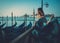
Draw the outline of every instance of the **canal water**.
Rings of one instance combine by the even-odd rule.
[[[13,23],[14,25],[16,21],[17,22],[17,26],[21,25],[25,20],[27,23],[27,25],[31,22],[33,26],[34,20],[34,18],[32,17],[28,17],[26,21],[24,17],[16,17],[18,18],[13,18]],[[5,27],[6,25],[7,27],[7,22],[9,27],[10,26],[12,25],[12,18],[10,17],[8,17],[8,22],[6,17],[5,16],[2,21],[2,18],[0,18],[0,25],[4,23],[6,23]],[[49,17],[46,17],[47,21],[49,20]],[[60,20],[59,22],[60,18],[58,18],[58,22],[60,23]],[[35,18],[35,22],[37,19],[38,18]]]

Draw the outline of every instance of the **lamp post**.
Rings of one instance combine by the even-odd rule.
[[[43,4],[44,6],[45,4],[47,8],[49,5],[47,2],[44,4],[43,1],[44,0],[41,0],[41,7],[43,10]]]
[[[41,7],[43,10],[43,0],[41,0]]]
[[[33,20],[34,18],[33,24],[35,21],[35,9],[33,9]]]

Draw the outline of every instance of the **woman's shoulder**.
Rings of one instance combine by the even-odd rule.
[[[46,18],[44,17],[41,18],[37,21],[46,22],[47,22]]]

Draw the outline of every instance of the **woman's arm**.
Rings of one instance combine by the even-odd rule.
[[[51,20],[55,17],[52,15],[49,20],[48,22],[47,20],[47,23],[48,25],[50,21],[51,23]]]

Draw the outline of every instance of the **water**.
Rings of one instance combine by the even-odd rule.
[[[14,16],[13,20],[13,24],[15,24],[15,20],[17,22],[17,26],[21,25],[24,21],[26,19],[23,17],[17,17],[15,18]],[[8,22],[7,22],[7,17],[4,17],[3,19],[3,23],[7,23],[6,24],[8,23],[8,27],[9,26],[13,25],[12,24],[12,18],[10,17],[8,17]],[[27,25],[28,25],[30,21],[33,25],[34,19],[33,17],[27,17]],[[49,20],[49,17],[46,17],[47,21]],[[1,22],[2,22],[2,18],[0,18],[0,22]],[[0,25],[3,24],[1,23],[0,23]],[[57,19],[60,20],[60,18]],[[37,20],[36,18],[35,21]],[[59,22],[60,24],[60,21],[58,21]],[[5,24],[5,26],[6,26],[6,25]]]

